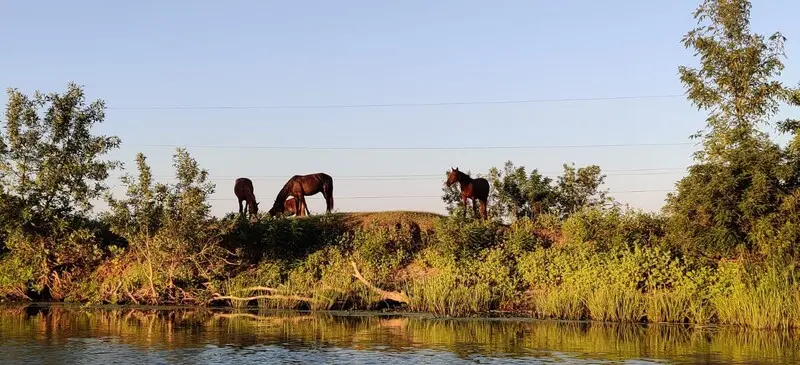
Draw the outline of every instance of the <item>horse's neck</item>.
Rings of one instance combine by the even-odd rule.
[[[461,173],[459,179],[459,183],[462,188],[466,187],[467,186],[471,183],[473,179],[469,176],[463,173]]]
[[[275,201],[275,205],[282,204],[284,203],[289,193],[288,183],[280,190],[277,196]]]

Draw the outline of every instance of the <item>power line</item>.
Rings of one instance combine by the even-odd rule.
[[[348,150],[352,151],[363,150],[367,150],[371,151],[378,150],[479,150],[538,149],[577,148],[643,147],[675,146],[690,145],[696,144],[693,142],[669,142],[667,143],[635,143],[601,144],[563,145],[539,145],[517,146],[471,146],[449,147],[322,147],[300,146],[277,146],[255,145],[187,145],[165,144],[128,144],[128,146],[143,147],[195,148],[232,149],[259,149],[282,150]]]
[[[337,180],[344,178],[395,178],[418,177],[442,177],[446,174],[443,172],[438,174],[394,174],[372,175],[335,175],[334,179]],[[639,168],[617,169],[606,169],[602,170],[603,173],[612,172],[656,172],[664,170],[685,170],[689,167],[662,167],[660,168]],[[253,179],[270,179],[274,178],[281,179],[287,178],[291,175],[250,175],[246,177]],[[216,179],[228,178],[233,179],[243,176],[239,175],[235,176],[231,175],[216,176],[212,175]],[[541,174],[556,174],[564,172],[562,171],[541,171],[537,170]],[[168,175],[153,175],[154,178],[162,177],[169,178],[174,178],[174,176]],[[120,177],[123,175],[116,175],[110,177]],[[528,172],[532,172],[534,170],[528,170]]]
[[[384,196],[365,196],[335,197],[336,200],[352,200],[375,199],[400,199],[423,198],[441,198],[443,195],[388,195]],[[609,191],[606,193],[611,194],[640,193],[671,192],[675,190],[667,189],[646,189],[644,190],[631,190]],[[235,197],[231,196],[230,198],[208,198],[209,201],[236,201]],[[312,196],[308,199],[314,198],[319,196]]]
[[[446,102],[412,103],[361,104],[304,105],[242,105],[238,106],[234,105],[182,106],[153,106],[131,107],[108,107],[107,110],[220,110],[243,109],[328,109],[361,108],[404,107],[458,106],[469,105],[491,105],[514,104],[549,103],[596,101],[628,100],[639,99],[673,98],[685,96],[682,94],[667,94],[663,95],[618,96],[604,97],[565,98],[555,99],[532,99],[510,100],[478,101]]]
[[[444,174],[440,175],[432,175],[417,177],[366,177],[350,178],[346,177],[334,178],[337,181],[427,181],[442,180],[445,178]],[[683,173],[683,171],[673,171],[671,172],[654,172],[632,173],[618,173],[604,174],[608,176],[645,176],[666,175],[670,175]],[[276,177],[248,177],[253,181],[283,181],[288,180],[288,176]],[[206,181],[232,181],[239,177],[214,177],[206,179]],[[160,180],[164,180],[173,181],[178,179],[172,176],[153,176],[153,179]],[[542,173],[543,175],[547,175],[546,173]]]
[[[338,175],[334,176],[334,180],[351,179],[364,179],[401,178],[424,178],[431,177],[440,178],[447,175],[443,172],[438,174],[395,174],[373,175]],[[664,170],[685,170],[689,167],[665,167],[661,168],[641,168],[619,169],[606,169],[601,172],[605,174],[609,172],[615,173],[618,172],[639,172],[660,174]],[[247,177],[251,179],[288,179],[289,175],[248,175]],[[235,179],[243,176],[225,175],[219,176],[209,175],[214,177],[210,179]],[[562,171],[541,171],[537,170],[539,174],[556,174],[564,172]],[[174,176],[168,175],[153,175],[153,178],[174,178]],[[110,177],[120,177],[123,175],[116,175]],[[529,173],[534,170],[528,170]]]

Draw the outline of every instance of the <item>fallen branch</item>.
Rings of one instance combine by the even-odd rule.
[[[353,276],[364,284],[369,288],[381,296],[381,300],[390,300],[401,303],[408,303],[409,300],[406,294],[402,291],[398,292],[394,292],[386,291],[376,287],[365,279],[363,277],[358,269],[357,265],[351,261],[351,264],[355,272]]]
[[[280,291],[277,289],[268,287],[258,286],[254,286],[256,287],[251,287],[235,290],[232,292],[257,291],[262,291],[275,292]]]
[[[139,305],[140,304],[139,302],[132,294],[127,288],[124,288],[125,292],[135,305]]]
[[[249,301],[253,300],[262,299],[287,300],[303,301],[304,302],[317,303],[318,301],[312,298],[304,297],[293,295],[282,295],[278,294],[262,295],[247,297],[225,296],[215,293],[209,301],[210,302],[217,300]]]

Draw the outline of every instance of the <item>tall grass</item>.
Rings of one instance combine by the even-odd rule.
[[[745,276],[738,276],[728,290],[713,298],[713,304],[720,322],[728,324],[745,325],[759,328],[784,329],[800,326],[800,289],[791,276],[792,271],[786,268],[770,266],[766,270],[760,271],[758,276],[754,277],[741,268],[734,272]]]
[[[558,227],[549,215],[536,220],[523,220],[507,226],[489,222],[397,212],[287,219],[265,219],[254,224],[232,217],[214,224],[221,233],[221,245],[232,251],[243,241],[235,261],[224,271],[203,279],[193,278],[194,263],[179,260],[180,251],[160,251],[160,247],[180,247],[165,240],[158,245],[118,251],[72,289],[68,297],[81,302],[132,303],[164,303],[187,298],[200,305],[221,304],[237,308],[256,306],[263,309],[381,309],[399,304],[381,299],[381,295],[354,277],[353,262],[367,282],[385,291],[402,293],[408,300],[396,309],[450,316],[472,316],[494,311],[514,311],[544,318],[622,322],[719,323],[760,328],[792,328],[800,326],[800,288],[795,282],[796,268],[788,263],[768,263],[751,258],[734,261],[694,261],[673,250],[657,235],[660,222],[631,213],[589,211],[575,214]],[[26,273],[12,256],[0,258],[0,290],[21,296],[30,274],[14,278],[12,272]],[[243,297],[264,295],[256,300],[214,300],[215,295]],[[414,222],[421,216],[426,217],[422,225]],[[272,290],[249,290],[255,287],[266,287]]]

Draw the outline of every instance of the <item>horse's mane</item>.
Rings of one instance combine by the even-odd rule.
[[[293,179],[290,179],[288,182],[287,181],[277,195],[274,204],[274,206],[283,205],[286,199],[289,194],[289,188],[291,185]]]
[[[472,179],[472,177],[467,173],[460,170],[456,170],[459,176],[459,180],[464,179],[464,177],[466,181],[471,181]]]

